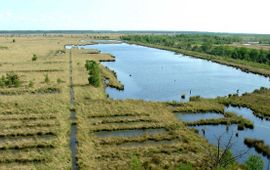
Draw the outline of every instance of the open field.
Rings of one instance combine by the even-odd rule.
[[[270,45],[263,45],[259,44],[255,45],[257,44],[253,45],[254,44],[248,45],[239,44],[235,43],[237,44],[232,44],[232,46],[237,47],[243,47],[248,48],[261,50],[260,49],[266,50],[270,50]]]
[[[63,38],[21,37],[14,37],[10,38],[4,37],[0,37],[0,44],[9,48],[1,50],[0,61],[0,77],[4,76],[8,73],[14,73],[19,76],[20,83],[19,87],[0,87],[0,106],[1,108],[0,115],[1,126],[0,131],[0,169],[70,169],[69,130],[70,129],[68,103],[69,99],[68,90],[68,84],[67,59],[64,47],[65,43],[73,43]],[[37,60],[32,62],[32,58],[35,53]],[[11,41],[16,38],[16,43]],[[49,79],[45,82],[46,77]]]

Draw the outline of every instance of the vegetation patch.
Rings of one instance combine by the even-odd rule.
[[[21,84],[21,82],[18,75],[12,72],[13,73],[7,73],[5,77],[4,74],[0,79],[0,87],[9,87],[7,88],[15,87],[19,87]]]
[[[36,61],[38,57],[37,56],[36,54],[33,54],[32,59],[32,61]]]
[[[5,46],[0,46],[0,50],[7,50],[9,48]]]
[[[249,120],[246,119],[241,116],[238,116],[234,113],[227,112],[225,113],[224,114],[224,118],[216,119],[205,119],[192,122],[185,122],[186,125],[190,126],[207,125],[226,125],[237,124],[238,126],[238,130],[243,130],[244,128],[248,128],[253,129],[254,127],[253,123]]]
[[[230,97],[222,98],[218,98],[217,101],[226,105],[232,105],[242,107],[247,107],[252,109],[254,115],[255,115],[263,119],[263,118],[270,119],[270,112],[269,114],[270,106],[269,104],[270,100],[269,98],[270,94],[270,89],[261,87],[263,88],[258,89],[251,93],[246,93],[241,96],[235,95],[231,95]]]
[[[255,148],[257,152],[262,153],[262,154],[268,156],[266,157],[270,158],[270,146],[266,145],[263,140],[261,140],[250,138],[246,138],[244,141],[245,144],[249,147],[253,147]]]
[[[100,85],[100,72],[99,65],[94,61],[87,60],[85,66],[88,72],[88,80],[89,84],[93,85],[95,87],[99,87]]]
[[[33,89],[20,89],[0,90],[0,95],[7,96],[17,95],[32,94],[56,94],[61,93],[61,92],[60,88],[52,87],[41,87],[43,88]]]

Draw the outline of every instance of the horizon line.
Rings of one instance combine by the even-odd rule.
[[[96,32],[118,33],[129,33],[127,32],[134,33],[136,32],[141,33],[199,33],[222,34],[232,34],[257,35],[270,35],[270,34],[266,33],[252,33],[234,32],[221,32],[203,31],[193,31],[167,30],[107,30],[103,29],[99,30],[91,30],[81,29],[83,30],[77,29],[70,29],[72,30],[66,29],[57,29],[53,30],[47,29],[39,29],[23,30],[19,29],[17,30],[0,30],[0,34],[11,33],[29,32],[44,33],[48,33],[71,32],[82,32],[84,33],[91,32],[95,33]]]

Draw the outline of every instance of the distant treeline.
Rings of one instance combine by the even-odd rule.
[[[121,39],[123,40],[135,42],[165,46],[192,51],[200,52],[213,55],[228,57],[235,59],[239,59],[253,62],[266,64],[270,65],[270,51],[254,49],[242,47],[234,47],[228,45],[237,42],[242,42],[241,38],[232,36],[223,36],[201,35],[176,35],[172,36],[164,35],[136,35],[122,36]]]

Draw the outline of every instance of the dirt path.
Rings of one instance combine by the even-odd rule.
[[[72,74],[72,49],[70,49],[69,56],[69,70],[70,88],[70,116],[71,122],[70,145],[72,161],[72,170],[76,170],[78,169],[77,158],[77,126],[76,121],[77,121],[75,109],[74,104],[75,100],[74,93],[73,79]]]

